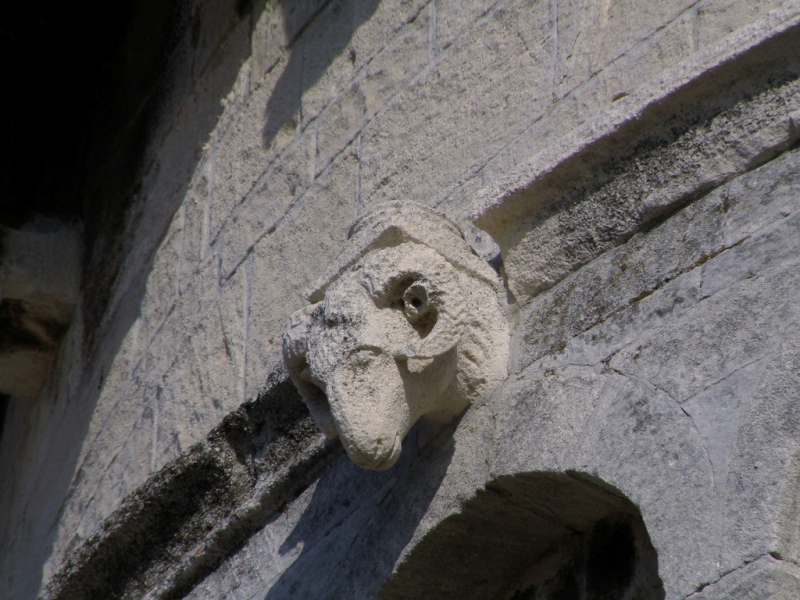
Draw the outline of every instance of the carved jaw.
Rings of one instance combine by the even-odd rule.
[[[306,404],[313,419],[321,431],[329,438],[335,438],[338,434],[337,428],[329,407],[325,389],[325,384],[314,375],[308,362],[309,340],[309,331],[311,327],[314,312],[319,305],[311,305],[294,313],[291,317],[289,325],[283,336],[283,356],[291,379]]]

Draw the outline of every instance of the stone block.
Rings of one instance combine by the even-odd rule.
[[[218,243],[223,277],[228,277],[243,261],[259,239],[273,230],[289,208],[313,183],[315,158],[316,134],[313,130],[307,130],[283,152],[280,158],[274,161],[242,203],[232,214],[222,230]]]
[[[515,342],[519,363],[514,362],[512,368],[519,369],[547,353],[558,352],[573,338],[580,336],[594,349],[583,360],[601,360],[619,350],[632,339],[625,326],[616,324],[613,317],[636,299],[648,299],[647,309],[640,303],[641,315],[627,316],[640,327],[644,319],[653,319],[682,310],[689,300],[699,296],[700,273],[669,286],[665,285],[724,247],[723,232],[724,207],[721,194],[716,194],[701,203],[689,207],[646,235],[635,236],[622,248],[603,255],[550,290],[536,297],[523,313],[523,326]],[[613,328],[606,337],[594,332],[590,341],[587,332],[596,325],[608,321]],[[650,294],[659,289],[664,289],[664,296],[650,299]],[[594,354],[599,349],[604,356]]]
[[[141,314],[147,328],[151,332],[156,332],[167,316],[174,308],[179,296],[179,271],[181,260],[182,232],[180,226],[180,219],[176,219],[173,226],[168,232],[165,238],[156,251],[152,261],[148,264],[147,277],[144,293],[141,303]]]
[[[291,51],[290,62],[295,61],[302,63],[301,87],[302,91],[302,117],[304,126],[318,116],[322,110],[343,92],[354,78],[356,72],[354,51],[349,50],[348,46],[357,26],[355,19],[357,2],[349,0],[335,0],[329,2],[303,33]],[[366,3],[374,7],[374,1]]]
[[[203,173],[191,184],[176,216],[176,225],[180,230],[181,243],[180,248],[180,259],[178,269],[178,292],[180,297],[184,294],[196,271],[200,269],[204,258],[208,253],[208,245],[204,235],[207,230],[207,218],[208,198],[207,181]]]
[[[408,29],[429,29],[430,20],[426,16],[420,25],[416,21],[421,18],[422,11],[429,13],[433,3],[429,0],[400,0],[393,2],[355,2],[355,22],[359,24],[350,41],[349,48],[353,50],[355,55],[354,67],[360,71],[388,47],[397,45],[398,41],[404,38]],[[424,48],[428,56],[427,45],[423,44]]]
[[[506,148],[489,162],[479,175],[484,185],[494,179],[499,179],[519,162],[544,151],[553,145],[568,131],[592,121],[593,115],[641,87],[658,73],[673,66],[693,53],[692,35],[694,23],[690,14],[683,14],[664,27],[653,32],[630,49],[563,96],[558,97],[546,117],[535,121]]]
[[[316,173],[322,172],[339,153],[352,143],[365,124],[379,112],[393,96],[401,92],[406,86],[429,62],[428,41],[432,9],[428,6],[419,13],[414,20],[399,30],[393,39],[363,67],[361,75],[334,101],[329,104],[319,118]]]
[[[690,0],[672,0],[654,5],[643,5],[632,0],[600,3],[585,0],[580,2],[559,1],[557,8],[557,30],[556,37],[558,41],[554,79],[554,94],[556,98],[561,98],[636,46],[655,32],[664,28],[695,3]],[[674,47],[679,52],[678,57],[669,57],[674,65],[683,53],[682,48]],[[671,46],[664,46],[663,50],[668,51]]]
[[[568,353],[564,358],[535,363],[492,400],[496,439],[491,466],[493,476],[530,471],[572,471],[588,473],[617,488],[639,507],[654,547],[659,555],[659,572],[670,597],[682,597],[694,590],[696,581],[716,577],[718,525],[714,518],[714,507],[705,501],[713,491],[713,479],[702,441],[691,421],[673,400],[647,382],[606,370],[602,366],[572,366]]]
[[[83,487],[91,489],[91,496],[87,498],[80,512],[80,520],[77,527],[77,538],[86,539],[97,532],[104,520],[110,516],[118,507],[120,502],[146,480],[152,473],[152,456],[154,439],[155,417],[152,406],[142,405],[140,396],[137,403],[137,414],[132,416],[125,430],[117,429],[117,437],[112,445],[107,445],[104,467],[100,473],[95,473],[92,483]]]
[[[354,80],[366,69],[372,69],[371,63],[377,55],[384,53],[391,46],[398,46],[398,38],[405,37],[408,29],[424,29],[424,35],[414,50],[424,52],[426,59],[431,55],[428,47],[429,21],[426,17],[420,21],[420,13],[430,0],[406,0],[390,3],[373,1],[359,2],[351,0],[338,0],[328,4],[312,23],[300,39],[294,52],[303,52],[303,122],[307,123],[317,118],[325,108],[341,98],[351,87]],[[402,65],[402,59],[395,54],[393,64]],[[413,63],[408,63],[405,68],[413,67]],[[401,79],[395,85],[403,85]]]
[[[564,198],[565,192],[554,192],[552,205],[545,197],[549,192],[541,192],[539,210],[530,210],[529,223],[506,229],[498,242],[504,250],[505,267],[511,291],[521,303],[551,286],[577,267],[628,237],[651,218],[665,213],[682,200],[725,182],[759,162],[777,154],[795,139],[797,132],[792,127],[796,81],[781,88],[765,92],[755,99],[746,101],[678,137],[673,143],[641,152],[621,174],[585,193],[577,192],[572,200]],[[560,189],[567,188],[564,180]]]
[[[282,572],[290,568],[301,554],[303,549],[300,545],[286,545],[287,540],[303,518],[304,513],[314,497],[318,486],[315,482],[281,512],[268,522],[260,532],[249,539],[241,549],[195,587],[186,597],[191,600],[208,600],[229,594],[231,589],[235,589],[239,598],[263,598],[266,590],[280,578]],[[269,556],[270,560],[264,562],[264,556]]]
[[[391,98],[401,92],[415,76],[419,74],[430,62],[430,52],[428,46],[433,10],[432,5],[429,4],[416,12],[413,20],[402,27],[385,44],[363,69],[363,76],[358,78],[356,84],[363,94],[366,111],[370,118],[383,109]],[[382,3],[379,11],[383,10],[383,6],[389,3]]]
[[[636,345],[621,350],[611,361],[611,366],[624,371],[633,370],[681,402],[700,392],[709,380],[719,381],[737,370],[771,353],[784,331],[784,325],[793,319],[787,303],[798,280],[793,274],[797,264],[796,254],[799,249],[793,240],[800,240],[798,225],[800,218],[799,214],[788,223],[782,223],[776,230],[748,240],[703,264],[700,284],[704,301],[701,306],[679,318],[672,317],[668,327],[658,334],[641,336]],[[677,371],[673,363],[660,361],[655,357],[691,355],[698,357]],[[726,285],[714,284],[716,278],[724,278]],[[710,294],[706,290],[706,282],[710,282]]]
[[[789,8],[794,3],[790,0],[758,0],[746,2],[734,0],[708,0],[698,5],[694,16],[695,28],[695,44],[699,50],[718,42],[732,32],[756,21],[770,11],[782,8]]]
[[[294,204],[274,232],[263,237],[254,247],[252,262],[251,300],[248,315],[248,329],[246,397],[255,397],[265,383],[265,365],[276,365],[281,363],[281,336],[290,314],[307,303],[303,295],[307,286],[323,272],[328,263],[319,258],[336,256],[342,248],[355,215],[355,200],[357,161],[353,155],[338,158],[310,190]]]
[[[796,598],[800,584],[800,569],[795,565],[778,560],[770,556],[763,556],[726,574],[721,579],[705,585],[695,593],[688,596],[693,600],[726,600],[732,598],[744,600],[759,600],[763,598],[769,598],[775,600],[791,600]]]
[[[148,420],[153,415],[145,401],[143,382],[139,375],[126,379],[123,387],[115,389],[105,388],[96,402],[104,408],[92,417],[79,459],[74,467],[72,482],[74,490],[65,503],[61,515],[61,524],[55,546],[57,555],[63,552],[66,556],[81,542],[97,532],[103,520],[111,514],[120,500],[129,492],[144,481],[150,472],[151,452],[134,451],[128,454],[125,446],[135,430],[149,427]],[[130,469],[129,479],[123,483],[119,478],[122,474],[117,471],[113,485],[105,477],[108,472],[119,468],[119,463]],[[138,436],[133,444],[140,450],[147,436]]]
[[[354,84],[345,91],[338,100],[329,105],[319,120],[317,133],[318,139],[315,171],[315,175],[322,172],[338,154],[345,150],[353,141],[358,133],[365,123],[368,116],[366,102],[363,92],[360,86]]]
[[[514,351],[517,370],[528,365],[499,397],[505,404],[498,408],[493,471],[505,473],[535,468],[587,470],[620,488],[639,505],[659,556],[659,568],[669,594],[682,598],[702,582],[714,581],[737,566],[769,553],[793,558],[798,552],[797,466],[800,413],[793,399],[800,388],[800,342],[796,334],[800,313],[794,301],[800,220],[795,192],[797,152],[792,152],[732,181],[649,231],[593,261],[532,302]],[[594,428],[620,426],[631,418],[629,432],[604,433]],[[651,476],[659,470],[679,463],[681,475]],[[702,515],[688,530],[677,521],[687,514]],[[649,488],[661,479],[669,480],[671,489],[655,491]],[[606,414],[599,407],[606,402],[622,413]],[[647,435],[649,446],[630,442]],[[671,413],[678,429],[663,421]],[[684,553],[699,552],[686,564]],[[560,326],[556,314],[570,315]],[[663,406],[653,414],[656,398]],[[680,565],[693,564],[691,572]]]
[[[724,572],[762,555],[772,554],[795,562],[800,555],[797,534],[800,515],[797,504],[798,482],[798,458],[800,454],[797,432],[800,428],[800,410],[796,401],[797,391],[800,387],[800,337],[796,334],[800,321],[800,311],[792,307],[793,316],[787,318],[779,313],[774,316],[772,327],[782,329],[782,339],[776,342],[760,370],[754,365],[752,379],[736,394],[745,397],[739,412],[740,426],[734,442],[730,447],[727,477],[717,483],[725,502],[720,515],[724,530],[720,561]],[[759,313],[760,320],[767,321],[766,316]]]
[[[256,14],[251,39],[251,66],[254,81],[260,81],[276,64],[289,45],[286,19],[284,15],[285,10],[279,3],[275,2],[260,7],[260,14]]]
[[[254,86],[245,104],[219,144],[214,146],[209,231],[209,240],[213,243],[235,207],[240,204],[275,158],[295,139],[300,122],[301,68],[296,62],[282,60],[259,84]]]
[[[392,200],[411,200],[435,206],[456,185],[474,173],[512,137],[543,113],[550,99],[536,92],[538,85],[551,79],[549,42],[526,47],[525,36],[520,36],[520,29],[524,27],[530,36],[548,40],[549,15],[531,11],[518,3],[498,11],[494,18],[486,21],[449,49],[443,60],[405,91],[364,130],[360,154],[363,208]]]
[[[220,258],[218,254],[211,254],[203,260],[187,279],[184,287],[182,287],[178,315],[174,323],[180,323],[184,326],[191,328],[202,315],[210,309],[219,297],[222,280],[220,273]]]
[[[203,439],[225,414],[236,409],[243,401],[245,334],[244,329],[247,294],[244,272],[237,272],[221,286],[218,298],[198,313],[188,312],[172,315],[169,323],[152,342],[149,352],[147,385],[145,389],[146,402],[151,405],[156,416],[156,429],[154,434],[153,463],[156,470],[185,451],[193,444]]]
[[[500,4],[497,0],[482,0],[466,3],[455,0],[438,0],[436,5],[434,53],[438,53],[448,48],[473,25],[475,21],[489,13],[494,6]],[[531,8],[531,13],[536,9]]]

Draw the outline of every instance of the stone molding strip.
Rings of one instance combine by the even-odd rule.
[[[105,521],[100,531],[74,549],[70,559],[52,579],[41,598],[45,600],[73,600],[93,598],[120,599],[158,598],[165,600],[183,598],[207,575],[217,569],[224,559],[235,552],[274,515],[306,489],[329,463],[342,454],[340,443],[326,440],[317,430],[287,375],[279,372],[271,376],[266,390],[257,400],[246,403],[230,414],[201,442],[157,472],[122,502],[120,507]]]
[[[626,200],[625,226],[613,222],[614,231],[601,233],[605,223],[597,224],[598,216],[589,213],[559,216],[626,170],[630,170],[644,151],[665,146],[698,127],[711,126],[714,118],[734,106],[749,103],[758,111],[761,107],[757,95],[800,75],[800,11],[796,6],[773,11],[759,21],[727,36],[722,42],[658,76],[587,123],[571,131],[550,148],[523,161],[500,180],[494,180],[478,191],[473,219],[476,225],[493,236],[501,248],[509,289],[521,305],[606,250],[624,241],[647,223],[674,210],[716,186],[773,158],[800,138],[800,106],[793,100],[741,128],[717,137],[718,147],[706,147],[694,165],[687,164],[681,181],[673,181],[638,198]]]

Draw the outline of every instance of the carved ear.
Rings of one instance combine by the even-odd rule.
[[[420,372],[436,358],[452,350],[461,337],[462,332],[458,317],[461,303],[451,282],[441,281],[437,284],[422,276],[418,276],[405,287],[399,304],[409,322],[419,334],[421,339],[396,352],[395,357],[401,360],[407,360],[409,371]]]

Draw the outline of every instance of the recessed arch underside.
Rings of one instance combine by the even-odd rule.
[[[664,598],[663,585],[658,573],[658,560],[638,508],[619,491],[596,478],[584,473],[534,472],[501,477],[491,482],[463,505],[462,511],[443,520],[409,553],[378,595],[383,600],[406,598],[434,598],[532,600],[588,600],[623,599],[652,600]]]

